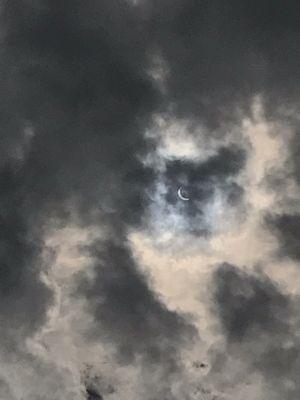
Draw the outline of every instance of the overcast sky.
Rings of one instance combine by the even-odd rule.
[[[2,0],[1,4],[0,115],[0,400],[300,400],[300,137],[300,46],[299,1],[292,0]],[[179,188],[189,200],[182,200],[178,195]]]

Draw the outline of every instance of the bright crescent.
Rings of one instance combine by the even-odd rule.
[[[191,200],[187,197],[183,196],[182,192],[181,191],[182,188],[181,187],[177,190],[179,191],[177,192],[180,199],[184,201],[188,201]]]

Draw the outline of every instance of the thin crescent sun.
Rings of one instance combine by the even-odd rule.
[[[188,201],[190,200],[189,197],[185,197],[182,193],[181,191],[182,187],[179,187],[178,192],[177,190],[178,196],[179,198],[184,201]]]

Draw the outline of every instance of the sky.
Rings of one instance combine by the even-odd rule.
[[[300,245],[300,48],[299,1],[276,0],[2,0],[0,10],[1,55],[0,60],[0,338],[0,400],[298,400],[300,396]],[[184,201],[178,195],[179,187],[190,200]]]

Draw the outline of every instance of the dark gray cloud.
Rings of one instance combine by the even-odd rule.
[[[194,0],[155,2],[150,12],[154,40],[169,68],[167,83],[169,98],[175,112],[180,115],[207,121],[211,127],[236,118],[235,107],[247,109],[253,96],[261,93],[269,100],[272,112],[283,102],[291,104],[299,99],[299,85],[300,81],[299,66],[300,59],[299,46],[299,26],[295,17],[299,11],[299,4],[294,0],[288,4],[280,0],[272,2],[265,0],[261,2],[209,0],[200,1]]]
[[[100,3],[94,2],[45,2],[41,3],[13,1],[4,5],[2,16],[4,35],[1,66],[2,95],[6,100],[1,103],[1,195],[1,314],[10,317],[4,325],[8,329],[10,324],[37,326],[38,320],[43,320],[50,296],[49,291],[39,279],[41,262],[39,258],[44,227],[52,216],[62,219],[68,216],[68,205],[77,208],[84,221],[88,221],[90,211],[101,210],[113,226],[120,231],[127,225],[138,223],[148,200],[144,190],[153,180],[153,173],[143,166],[138,157],[150,149],[152,145],[144,140],[142,134],[149,120],[157,95],[146,73],[146,56],[140,42],[134,16],[125,2]],[[25,130],[29,120],[31,129],[30,143],[25,147]],[[19,151],[23,151],[21,159],[17,159]]]
[[[273,233],[278,237],[279,241],[280,255],[289,257],[296,260],[300,259],[299,241],[300,241],[300,214],[283,214],[281,215],[273,215],[268,217],[267,220],[268,225]]]
[[[222,325],[225,330],[225,334],[230,341],[241,341],[245,339],[248,334],[253,335],[256,330],[266,332],[270,334],[274,331],[279,332],[284,331],[286,327],[286,313],[289,303],[288,298],[280,292],[272,282],[265,277],[261,279],[254,276],[248,275],[240,271],[230,264],[225,263],[217,271],[215,276],[216,290],[215,296]]]
[[[51,302],[51,292],[40,279],[39,275],[43,266],[43,261],[40,255],[42,243],[38,235],[41,228],[28,229],[29,218],[34,216],[34,212],[28,214],[25,203],[27,195],[23,192],[22,184],[19,180],[16,172],[10,166],[1,168],[0,175],[0,185],[1,189],[0,200],[0,255],[1,259],[0,270],[0,288],[1,304],[0,309],[1,321],[1,335],[3,340],[9,342],[16,337],[32,333],[44,321],[46,309]]]
[[[95,267],[96,277],[91,282],[85,281],[80,287],[88,299],[94,315],[96,324],[93,335],[97,338],[99,336],[117,346],[120,359],[124,363],[132,362],[137,355],[141,355],[149,364],[165,364],[170,371],[178,369],[178,353],[182,345],[191,345],[193,340],[197,337],[196,329],[175,312],[169,311],[151,290],[145,278],[138,270],[137,266],[126,244],[115,244],[111,242],[106,242],[92,247],[95,258]]]
[[[212,371],[217,372],[229,367],[226,361],[229,355],[242,360],[245,364],[245,370],[250,367],[250,371],[260,371],[273,390],[285,398],[296,399],[300,392],[300,388],[296,377],[299,373],[300,361],[299,340],[296,333],[299,322],[297,315],[298,299],[285,294],[267,277],[262,274],[252,275],[244,272],[232,265],[225,263],[218,268],[214,277],[215,291],[214,295],[215,305],[215,310],[220,319],[221,324],[227,343],[225,353],[215,353]]]
[[[166,167],[166,175],[173,183],[176,179],[178,183],[183,180],[183,184],[187,180],[189,185],[204,185],[209,181],[211,185],[216,184],[229,177],[238,173],[244,165],[245,161],[245,153],[242,149],[236,148],[233,147],[229,148],[224,147],[218,150],[218,153],[207,160],[199,164],[191,161],[170,161]]]
[[[90,285],[82,278],[80,295],[87,299],[89,308],[95,319],[95,328],[91,334],[94,340],[109,341],[117,350],[119,362],[132,363],[139,354],[151,364],[161,364],[169,373],[178,368],[180,347],[196,337],[196,330],[176,313],[168,310],[152,291],[133,260],[126,243],[126,231],[130,227],[139,225],[149,199],[147,192],[154,181],[154,172],[142,163],[141,158],[154,149],[154,144],[144,137],[144,132],[151,123],[152,113],[160,108],[161,98],[148,73],[149,59],[142,28],[133,8],[123,1],[98,2],[91,1],[46,1],[42,3],[13,1],[5,5],[3,12],[4,39],[2,68],[6,75],[5,91],[9,100],[3,107],[4,130],[3,149],[6,153],[5,164],[2,169],[3,179],[1,197],[5,210],[1,239],[4,250],[1,277],[2,315],[15,316],[7,319],[6,329],[15,323],[20,330],[31,323],[31,334],[45,318],[50,296],[49,291],[39,279],[41,249],[39,243],[52,217],[63,223],[70,217],[69,206],[76,212],[83,224],[95,223],[95,215],[100,215],[102,223],[108,228],[112,236],[100,249],[96,243],[88,250],[95,258],[95,279]],[[23,144],[24,128],[29,123],[32,130],[29,143],[22,159],[17,164],[11,155],[16,147]],[[11,138],[5,127],[16,133]],[[90,391],[89,396],[97,396]]]
[[[151,177],[136,158],[151,147],[141,136],[147,122],[143,116],[149,119],[157,95],[145,73],[146,61],[133,23],[129,23],[133,17],[125,2],[104,3],[100,5],[92,1],[84,4],[80,1],[72,3],[45,2],[41,8],[31,3],[12,2],[8,7],[6,49],[13,68],[11,74],[17,88],[15,100],[17,111],[22,117],[30,120],[36,132],[23,174],[30,191],[43,202],[63,200],[72,196],[80,202],[84,196],[85,208],[93,207],[100,197],[102,206],[113,199],[117,204],[110,205],[122,211],[119,219],[134,218],[128,215],[131,202],[135,204],[137,216],[141,207],[143,190],[137,190],[135,185],[146,185]],[[96,19],[94,25],[90,20],[93,14]],[[137,36],[135,43],[131,42],[132,36]],[[122,184],[128,188],[122,191]],[[130,52],[130,58],[124,56]]]

